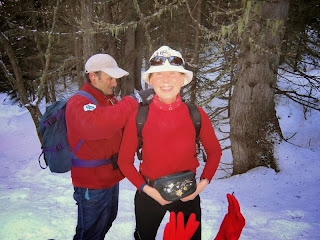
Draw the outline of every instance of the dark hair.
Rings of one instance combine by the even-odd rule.
[[[91,81],[89,77],[89,73],[87,73],[86,72],[85,77],[88,83],[91,83]],[[92,72],[97,75],[98,75],[99,79],[101,76],[101,71],[95,71],[97,72]]]

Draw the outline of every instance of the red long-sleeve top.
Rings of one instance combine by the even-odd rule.
[[[142,151],[143,160],[140,165],[140,174],[134,165],[134,157],[138,143],[136,123],[136,119],[137,111],[133,112],[126,125],[120,149],[118,163],[122,172],[139,190],[145,183],[144,176],[151,180],[170,174],[188,170],[190,170],[196,173],[196,168],[200,165],[196,156],[195,129],[186,104],[182,102],[179,95],[177,101],[170,105],[160,102],[157,96],[154,96],[153,101],[150,105],[147,120],[142,131],[143,144]],[[207,161],[200,178],[205,178],[211,181],[218,167],[222,153],[220,145],[208,116],[199,106],[202,124],[199,136],[207,155]]]
[[[129,117],[133,111],[137,109],[138,105],[137,101],[130,97],[125,97],[119,102],[110,96],[105,96],[101,91],[86,83],[85,83],[81,90],[88,92],[97,100],[98,105],[93,104],[89,99],[83,96],[77,95],[72,96],[67,103],[66,112],[66,120],[68,132],[68,141],[73,152],[80,140],[85,140],[76,153],[77,158],[84,160],[106,159],[119,152],[123,129]],[[95,189],[101,189],[111,187],[124,178],[123,174],[118,170],[114,170],[111,164],[98,167],[88,168],[72,167],[71,172],[72,182],[75,187],[79,187]],[[95,107],[90,110],[84,110],[88,104]],[[117,104],[113,105],[110,100],[111,99]]]

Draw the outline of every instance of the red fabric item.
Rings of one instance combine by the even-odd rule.
[[[200,164],[196,156],[195,129],[191,119],[187,105],[181,101],[179,96],[177,101],[169,106],[156,100],[156,95],[149,107],[149,111],[147,120],[142,131],[143,143],[142,152],[143,156],[143,160],[140,166],[140,174],[133,164],[138,141],[136,123],[137,110],[131,115],[125,128],[124,134],[119,154],[119,159],[118,163],[124,175],[140,190],[141,186],[146,183],[142,175],[152,180],[166,175],[187,170],[190,170],[196,173],[196,169]],[[220,161],[221,153],[221,148],[213,129],[212,124],[207,114],[198,106],[201,116],[202,124],[199,136],[201,142],[205,149],[207,156],[207,160],[201,178],[205,178],[210,181],[214,175]]]
[[[199,221],[196,221],[196,216],[193,212],[189,217],[188,221],[185,228],[184,223],[184,216],[182,212],[179,212],[177,218],[175,212],[171,212],[170,215],[170,219],[165,228],[164,233],[163,240],[187,240],[191,239],[191,238],[196,231],[200,223]]]
[[[228,213],[226,214],[224,219],[221,225],[218,233],[215,239],[216,240],[238,240],[245,225],[245,219],[241,213],[240,210],[240,206],[237,200],[233,195],[227,194],[228,202],[229,202]]]
[[[111,96],[106,96],[99,90],[86,82],[81,90],[88,92],[98,101],[99,105],[93,111],[85,111],[83,107],[92,102],[85,97],[78,95],[71,97],[67,104],[66,113],[66,119],[68,131],[68,139],[72,152],[80,140],[85,140],[76,153],[77,157],[84,160],[90,160],[108,158],[114,154],[119,152],[123,129],[131,113],[137,109],[138,105],[137,101],[130,97],[124,97],[119,103],[115,97],[111,99],[116,103],[114,107],[110,101]],[[95,189],[101,189],[111,187],[125,177],[122,174],[119,170],[113,170],[112,165],[108,165],[95,168],[81,168],[73,167],[71,171],[72,180],[74,187],[79,187]]]

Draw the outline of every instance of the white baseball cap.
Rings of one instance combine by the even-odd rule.
[[[117,63],[114,58],[107,54],[95,54],[88,59],[85,65],[85,72],[87,73],[101,71],[105,72],[107,74],[113,78],[117,78],[116,79],[120,78],[124,76],[128,76],[129,74],[128,72],[118,67]]]
[[[155,66],[151,65],[149,69],[145,72],[142,74],[143,80],[149,84],[150,84],[149,80],[150,73],[161,72],[170,71],[174,71],[182,73],[184,73],[184,84],[181,86],[184,86],[188,84],[192,81],[193,76],[193,72],[185,69],[183,65],[185,61],[182,57],[181,53],[175,50],[174,50],[167,46],[162,46],[157,50],[155,51],[149,60],[149,62],[154,58],[158,56],[167,58],[172,56],[177,57],[181,59],[183,64],[179,65],[174,65],[170,64],[168,59],[165,60],[164,64]]]

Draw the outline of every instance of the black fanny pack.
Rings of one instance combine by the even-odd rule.
[[[158,178],[152,181],[147,181],[148,184],[158,190],[158,191],[163,198],[168,201],[176,201],[180,199],[190,195],[196,191],[197,183],[196,185],[195,174],[191,171],[183,171],[185,172],[181,172],[168,175]]]

